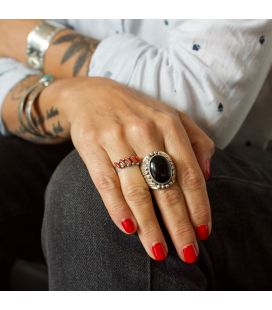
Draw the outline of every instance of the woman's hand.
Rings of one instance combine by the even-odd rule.
[[[186,262],[194,262],[198,254],[198,246],[196,240],[197,230],[200,238],[205,239],[211,231],[211,214],[204,176],[200,167],[204,170],[206,163],[212,156],[214,147],[212,141],[184,114],[176,111],[167,105],[159,101],[148,97],[109,79],[101,78],[74,78],[59,80],[41,95],[46,98],[46,91],[53,97],[59,109],[64,115],[70,125],[69,131],[73,142],[86,165],[92,179],[99,192],[112,220],[124,232],[133,233],[137,231],[140,239],[149,256],[158,260],[164,259],[167,254],[167,245],[155,214],[150,192],[138,166],[134,166],[120,170],[117,176],[112,163],[118,161],[122,158],[136,154],[141,158],[156,150],[164,151],[169,154],[176,166],[177,174],[176,182],[167,189],[153,191],[156,200],[164,222],[180,258]]]

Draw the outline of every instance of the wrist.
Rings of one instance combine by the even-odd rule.
[[[57,79],[50,85],[44,89],[41,93],[39,97],[39,111],[42,115],[47,121],[44,126],[46,131],[50,132],[55,131],[58,125],[60,131],[59,134],[62,138],[67,139],[70,137],[70,124],[67,117],[66,108],[60,99],[60,94],[62,90],[62,81]],[[61,124],[61,129],[59,125],[59,124]]]

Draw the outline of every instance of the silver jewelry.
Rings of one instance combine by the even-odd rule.
[[[28,127],[26,123],[25,125],[24,118],[25,107],[27,102],[27,99],[30,93],[37,87],[39,81],[38,79],[37,83],[31,86],[25,90],[21,98],[20,102],[18,106],[18,118],[22,129],[25,129],[23,130],[30,133],[34,133]]]
[[[176,169],[174,163],[168,154],[162,151],[154,151],[148,155],[144,158],[141,164],[141,171],[144,178],[149,187],[154,190],[167,188],[175,182],[176,176]]]
[[[34,121],[32,116],[32,112],[33,106],[37,97],[38,97],[43,90],[45,88],[51,84],[54,80],[53,76],[49,75],[44,75],[39,81],[37,86],[33,89],[29,95],[26,105],[25,111],[26,119],[28,126],[29,129],[36,135],[42,137],[51,137],[55,136],[50,133],[40,130],[38,127],[37,121]]]
[[[35,122],[32,117],[32,111],[33,105],[36,99],[43,89],[50,85],[54,80],[53,76],[49,75],[44,75],[40,77],[40,79],[35,84],[27,89],[22,97],[18,107],[18,116],[21,127],[27,132],[39,137],[43,137],[52,136],[52,134],[42,132],[37,128],[37,124],[35,124]],[[25,124],[24,118],[26,118],[26,122]]]
[[[65,29],[65,27],[61,25],[51,21],[43,21],[37,26],[28,34],[27,41],[26,55],[28,64],[33,68],[38,70],[43,71],[44,63],[44,57],[47,50],[53,37],[61,30]]]

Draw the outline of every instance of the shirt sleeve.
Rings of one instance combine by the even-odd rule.
[[[110,78],[134,88],[163,101],[177,109],[186,113],[213,139],[219,148],[224,148],[232,139],[245,119],[255,100],[264,82],[272,63],[272,20],[186,20],[175,27],[169,29],[168,43],[163,47],[158,47],[151,44],[134,35],[125,33],[108,37],[102,40],[92,58],[89,72],[89,76],[102,76]]]
[[[40,71],[34,70],[15,60],[10,58],[0,58],[0,135],[7,135],[8,133],[5,128],[1,115],[2,105],[6,96],[13,87],[18,83],[29,75],[40,74]],[[64,19],[52,19],[47,21],[53,21],[63,25],[69,27],[68,21]]]
[[[0,112],[2,109],[2,105],[6,96],[9,92],[18,82],[22,80],[29,75],[37,74],[38,72],[27,67],[13,59],[9,58],[0,58]],[[1,117],[0,118],[0,134],[2,135],[6,135],[8,134],[6,130]]]

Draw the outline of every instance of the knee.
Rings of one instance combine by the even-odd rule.
[[[103,218],[105,220],[108,216],[106,209],[103,207],[103,203],[89,175],[85,165],[76,151],[72,151],[59,165],[53,174],[47,187],[45,195],[45,208],[42,233],[43,248],[46,256],[58,242],[58,248],[62,248],[63,242],[72,242],[77,234],[78,236],[78,230],[82,230],[86,228],[90,229],[94,226],[96,221],[100,222]]]
[[[45,203],[45,211],[42,232],[42,244],[48,267],[50,289],[56,289],[95,288],[111,286],[112,287],[118,287],[118,275],[115,280],[111,278],[112,268],[122,271],[122,264],[128,264],[129,260],[127,255],[127,251],[131,250],[131,261],[134,261],[137,255],[138,261],[142,261],[146,262],[143,249],[136,235],[131,236],[125,234],[117,228],[111,219],[105,206],[88,173],[87,169],[75,150],[63,160],[54,173],[47,187]],[[107,269],[108,275],[104,274]],[[119,257],[118,261],[114,258]],[[113,268],[113,262],[116,262]],[[128,250],[125,249],[127,245]]]

